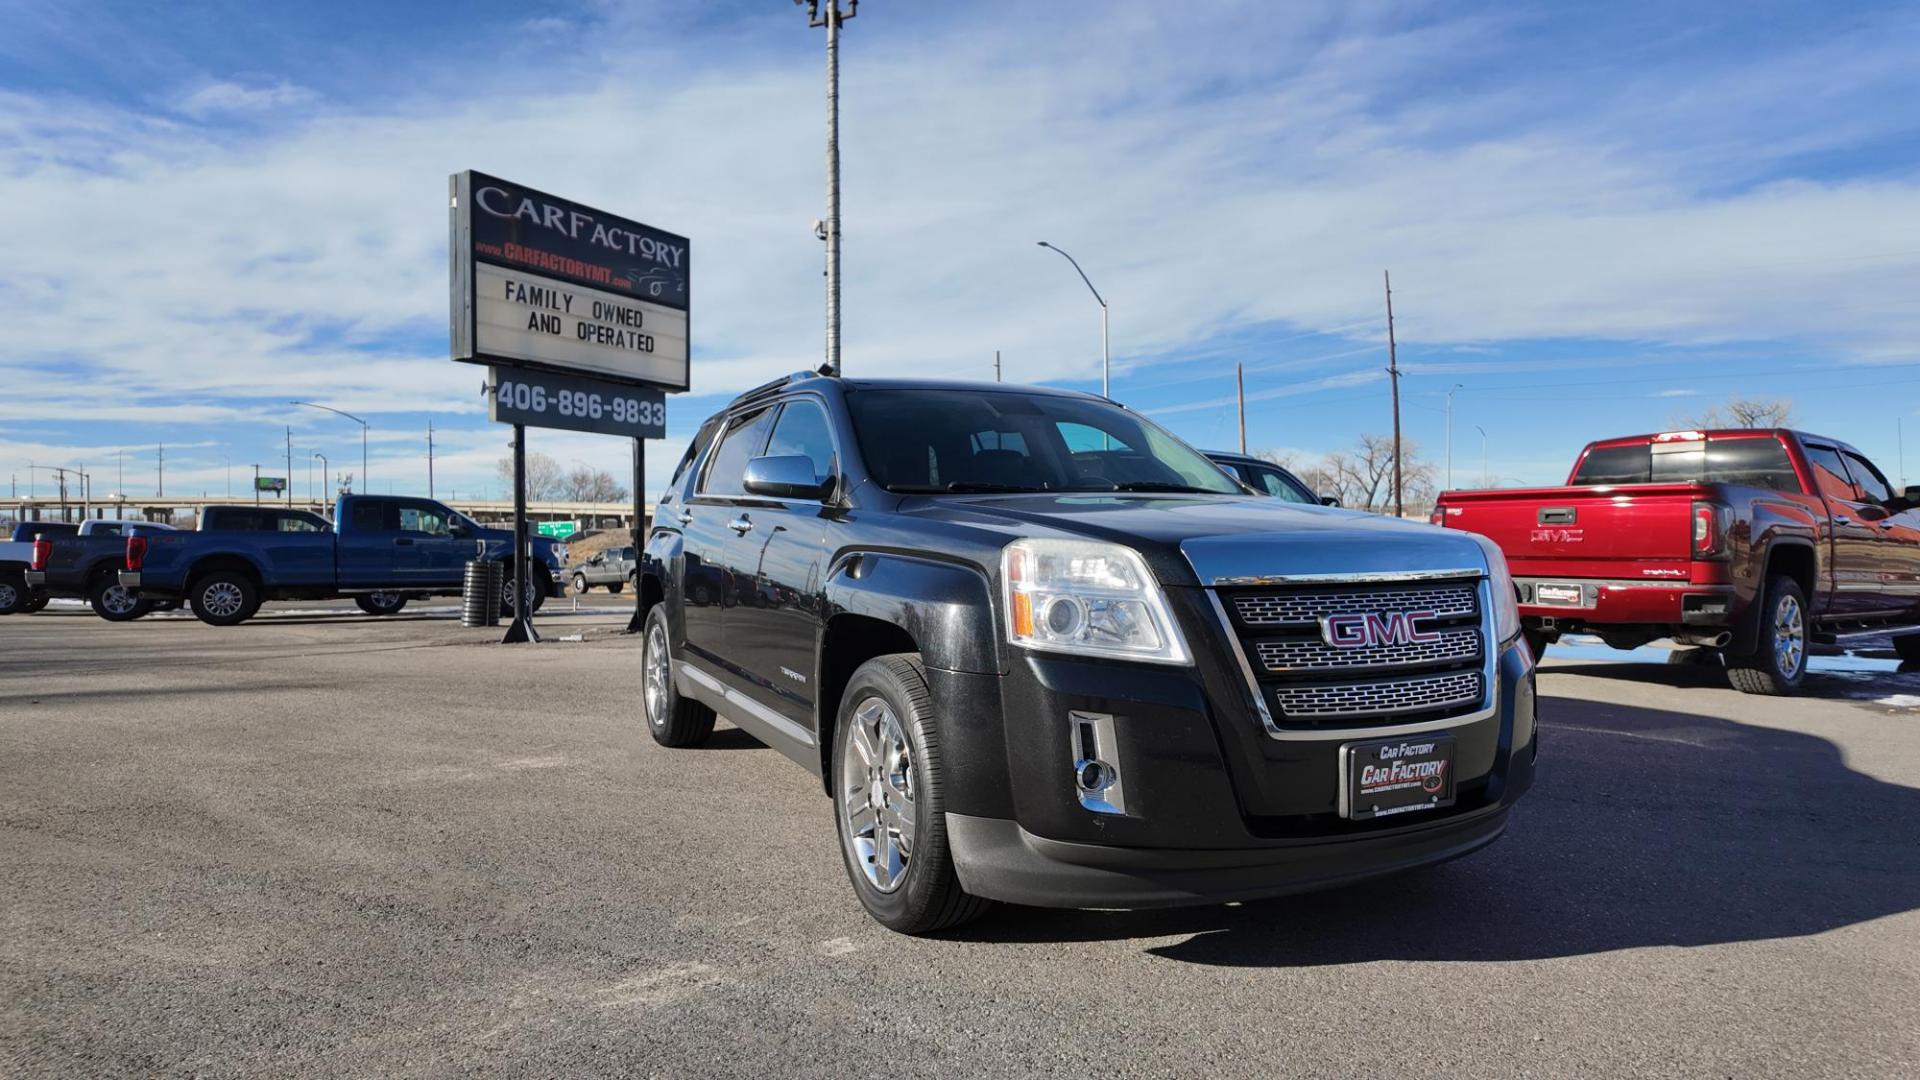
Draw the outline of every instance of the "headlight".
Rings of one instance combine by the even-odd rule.
[[[569,556],[569,548],[563,544],[554,544],[552,548],[553,555],[556,561],[555,565],[564,566],[567,564]]]
[[[1100,542],[1057,539],[1025,539],[1009,544],[1003,551],[1002,575],[1010,642],[1033,649],[1183,665],[1192,662],[1158,584],[1137,552],[1124,546]]]
[[[1485,554],[1489,570],[1489,586],[1492,597],[1496,638],[1503,646],[1519,634],[1521,627],[1516,588],[1503,552],[1493,541],[1479,534],[1472,534]]]

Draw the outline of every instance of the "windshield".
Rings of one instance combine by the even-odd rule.
[[[1082,398],[985,390],[901,390],[857,390],[847,395],[854,430],[869,471],[880,485],[900,493],[1062,491],[1093,492],[1131,491],[1241,494],[1239,486],[1208,459],[1145,419],[1109,403]]]

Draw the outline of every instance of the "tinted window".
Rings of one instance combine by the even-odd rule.
[[[1254,485],[1256,489],[1287,501],[1315,505],[1319,504],[1319,500],[1288,476],[1276,469],[1255,467],[1251,470],[1255,477]]]
[[[864,461],[876,480],[891,490],[924,492],[986,490],[1085,491],[1188,489],[1231,495],[1241,490],[1210,461],[1140,416],[1103,401],[1077,397],[985,390],[858,390],[848,394],[848,405]]]
[[[325,532],[329,529],[324,521],[308,515],[296,514],[283,514],[278,519],[277,527],[280,532]]]
[[[391,509],[390,504],[385,504],[361,501],[352,504],[352,525],[354,529],[376,531],[395,528],[389,521],[387,511]]]
[[[79,526],[69,523],[38,521],[28,521],[17,524],[12,535],[13,541],[31,541],[36,535],[44,535],[50,539],[57,536],[72,535],[77,532]]]
[[[703,448],[708,444],[719,424],[720,418],[714,417],[707,420],[689,443],[674,471],[670,486],[678,488],[688,469]]]
[[[117,536],[122,534],[122,527],[117,524],[102,523],[94,527],[91,532],[91,535],[100,536]]]
[[[739,417],[732,421],[710,459],[700,490],[704,493],[726,495],[743,493],[742,481],[746,464],[753,457],[758,456],[773,415],[772,410],[764,410]]]
[[[1868,460],[1856,453],[1846,451],[1845,455],[1849,472],[1857,487],[1864,491],[1869,500],[1884,504],[1891,501],[1893,496],[1890,486],[1878,469]]]
[[[816,479],[823,479],[834,474],[834,447],[826,415],[820,405],[808,400],[790,402],[782,409],[765,452],[764,456],[804,456],[812,461]]]
[[[1775,437],[1711,439],[1704,442],[1674,444],[1673,452],[1662,452],[1658,446],[1652,456],[1653,480],[1657,482],[1703,482],[1755,487],[1778,491],[1800,491],[1800,483],[1783,444]]]
[[[1646,483],[1651,480],[1651,453],[1648,444],[1591,448],[1581,463],[1572,481],[1573,485],[1604,485]]]
[[[1848,475],[1839,453],[1831,448],[1812,445],[1807,445],[1805,449],[1819,492],[1828,498],[1849,502],[1858,502],[1858,496]]]
[[[208,516],[207,531],[258,531],[266,528],[265,515],[260,512],[238,511],[223,511]]]

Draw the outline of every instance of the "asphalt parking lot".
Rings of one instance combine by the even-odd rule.
[[[74,610],[0,620],[0,1073],[26,1074],[393,1074],[875,1076],[1914,1075],[1920,1065],[1920,680],[1875,664],[1825,665],[1799,700],[1745,698],[1699,667],[1557,657],[1542,672],[1543,775],[1502,842],[1468,859],[1381,884],[1258,904],[1156,913],[1002,911],[944,940],[907,940],[870,923],[846,886],[818,781],[735,730],[722,728],[706,750],[665,752],[648,741],[636,714],[638,641],[615,635],[631,599],[599,596],[542,620],[550,644],[506,648],[432,610],[378,620],[323,605],[282,609],[234,630],[174,617],[111,625]]]

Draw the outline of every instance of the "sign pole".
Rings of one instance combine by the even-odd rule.
[[[640,553],[643,549],[648,527],[644,517],[644,439],[635,436],[632,440],[633,448],[633,479],[634,523],[632,538],[635,554],[636,577],[634,581],[635,607],[626,631],[629,635],[644,631],[645,609],[637,572]]]
[[[528,598],[528,586],[532,581],[528,568],[531,554],[527,528],[526,491],[525,425],[515,423],[513,427],[514,492],[514,553],[511,582],[514,616],[502,643],[538,643],[540,638],[531,621]]]

